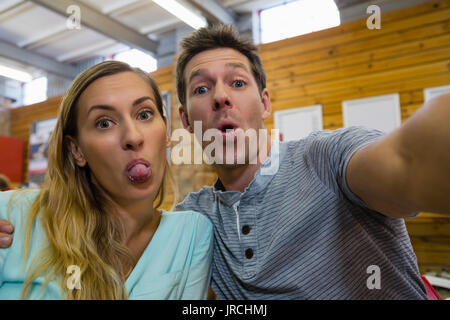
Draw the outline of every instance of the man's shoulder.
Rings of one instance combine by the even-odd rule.
[[[327,130],[329,129],[314,131],[305,137],[294,141],[298,142],[303,141],[308,141],[320,139],[330,139],[334,137],[339,137],[346,136],[351,137],[355,135],[357,136],[361,136],[384,135],[385,133],[379,130],[362,126],[352,126],[345,128],[340,128],[333,130]]]
[[[305,146],[307,146],[316,141],[319,141],[325,139],[329,139],[336,135],[340,133],[340,129],[336,130],[322,130],[314,131],[310,133],[306,136],[297,139],[281,142],[280,143],[280,147],[282,150],[284,144],[284,149],[289,153],[294,152],[298,152],[299,150],[303,150]]]
[[[187,211],[191,210],[201,212],[203,212],[202,208],[209,207],[210,209],[212,201],[214,201],[214,186],[204,186],[198,191],[189,193],[184,199],[184,200],[177,204],[174,211]]]
[[[359,126],[353,126],[346,128],[341,128],[333,130],[323,130],[315,131],[303,138],[287,142],[289,152],[297,152],[301,151],[310,152],[314,151],[316,152],[323,151],[328,147],[336,148],[343,147],[348,144],[361,143],[365,141],[371,141],[385,135],[385,133],[375,129]]]

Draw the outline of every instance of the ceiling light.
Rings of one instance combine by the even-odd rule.
[[[155,71],[157,68],[157,63],[156,59],[145,53],[136,49],[132,49],[127,51],[121,52],[114,55],[114,60],[121,61],[126,63],[133,67],[139,68],[148,73]]]
[[[181,20],[195,29],[198,29],[207,25],[207,21],[204,17],[199,15],[190,9],[186,7],[177,1],[175,0],[153,0],[155,3],[175,16]]]
[[[0,75],[6,77],[11,78],[18,81],[28,83],[26,82],[30,82],[33,79],[32,75],[26,72],[11,68],[6,66],[0,65]]]

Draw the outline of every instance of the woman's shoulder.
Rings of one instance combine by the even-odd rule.
[[[212,223],[208,217],[199,212],[191,210],[187,210],[183,211],[163,211],[163,215],[173,223],[187,225],[191,225],[192,228],[201,229],[209,231],[212,231],[212,227],[213,227]]]
[[[18,218],[27,213],[34,200],[39,193],[39,190],[31,189],[26,190],[15,190],[0,192],[0,219],[8,220],[10,214],[11,219],[14,220]],[[18,214],[19,211],[22,214]]]

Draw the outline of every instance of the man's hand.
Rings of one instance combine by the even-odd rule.
[[[14,231],[14,227],[8,221],[0,219],[0,248],[6,248],[10,247],[12,243],[12,239],[11,235]]]

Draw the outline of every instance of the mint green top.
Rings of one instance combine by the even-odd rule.
[[[194,211],[168,212],[163,211],[159,227],[127,280],[125,284],[129,299],[205,299],[207,295],[211,276],[211,263],[213,248],[213,232],[212,225],[208,218]],[[33,258],[46,243],[46,236],[39,220],[34,224],[31,235],[30,248],[30,254],[26,262],[26,270],[24,266],[25,222],[29,207],[39,191],[35,190],[26,192],[22,191],[12,200],[10,217],[6,216],[9,199],[15,191],[0,192],[0,219],[9,220],[15,226],[12,247],[0,250],[0,299],[19,299],[25,276]],[[56,280],[51,281],[46,289],[38,297],[37,295],[42,286],[44,277],[38,277],[33,282],[30,299],[62,299],[61,290]],[[82,289],[82,273],[80,279]]]

